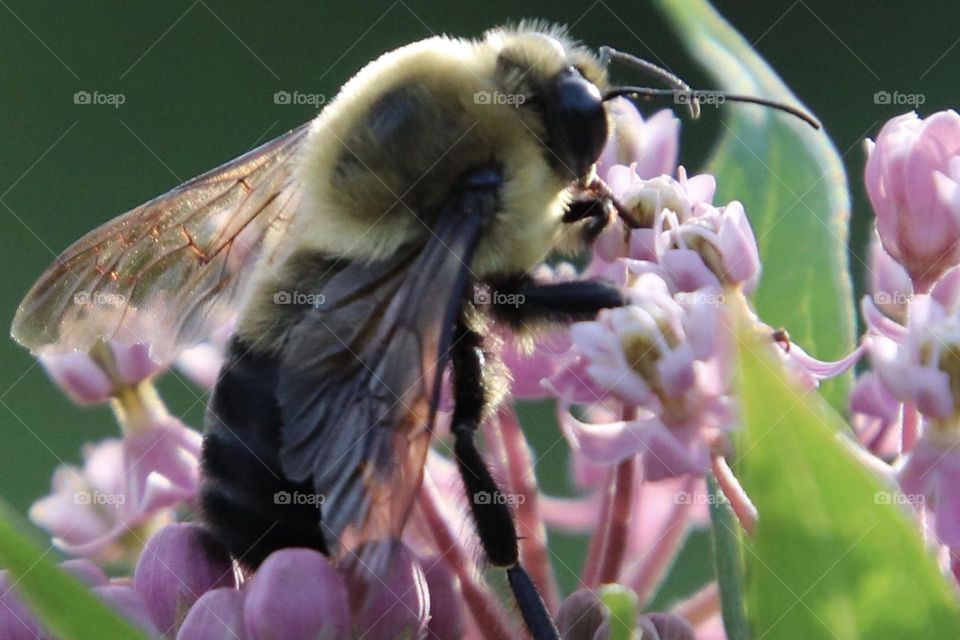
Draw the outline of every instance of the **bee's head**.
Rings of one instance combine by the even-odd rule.
[[[546,148],[548,160],[564,178],[581,180],[587,177],[605,145],[608,132],[608,118],[603,99],[607,81],[604,68],[592,53],[569,40],[561,29],[554,27],[521,25],[517,30],[497,30],[486,33],[486,40],[495,46],[497,52],[495,74],[502,96],[491,98],[514,104],[528,128]]]

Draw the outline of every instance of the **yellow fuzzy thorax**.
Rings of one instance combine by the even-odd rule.
[[[480,241],[471,270],[480,278],[497,273],[525,273],[543,259],[559,240],[569,178],[560,175],[548,160],[543,127],[530,111],[511,104],[491,104],[476,97],[501,92],[496,73],[498,54],[508,47],[527,62],[531,73],[549,77],[569,62],[559,41],[545,34],[494,31],[479,41],[435,37],[386,53],[355,75],[314,121],[300,157],[297,177],[304,186],[299,227],[293,230],[300,246],[347,259],[376,260],[389,256],[402,244],[428,238],[430,221],[424,212],[436,211],[464,170],[487,162],[502,167],[504,178],[499,211]],[[417,130],[416,143],[401,147],[370,132],[371,110],[390,92],[410,88],[424,116],[411,116]]]

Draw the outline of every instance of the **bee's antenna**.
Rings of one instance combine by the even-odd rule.
[[[815,129],[820,129],[821,125],[814,117],[802,110],[784,103],[753,96],[730,94],[718,91],[700,91],[694,90],[674,74],[650,62],[608,47],[600,47],[600,61],[605,63],[612,59],[641,70],[671,86],[671,90],[629,86],[615,87],[603,95],[604,101],[617,97],[651,97],[670,96],[683,99],[688,105],[693,119],[700,115],[700,102],[708,96],[725,101],[748,103],[769,107],[792,115],[804,121]]]
[[[815,129],[820,129],[821,125],[814,117],[802,110],[784,103],[757,97],[733,94],[715,91],[706,91],[657,89],[645,87],[617,87],[607,92],[602,96],[604,101],[617,97],[624,96],[628,97],[633,96],[653,97],[666,96],[680,97],[691,104],[697,104],[707,96],[718,98],[725,101],[748,103],[769,107],[792,115],[802,120]]]
[[[676,94],[683,93],[689,94],[692,90],[690,86],[677,76],[669,71],[651,62],[603,45],[600,49],[600,62],[605,66],[612,60],[618,61],[638,69],[656,79],[660,80],[672,88]],[[688,104],[692,118],[697,119],[700,114],[700,106],[698,101],[690,100]],[[605,95],[604,100],[608,99]]]

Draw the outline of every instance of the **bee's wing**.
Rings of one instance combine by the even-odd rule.
[[[56,259],[26,296],[18,310],[12,328],[13,337],[36,354],[88,349],[100,339],[113,339],[125,344],[150,343],[152,357],[166,363],[181,350],[200,342],[235,313],[249,283],[253,265],[263,258],[269,261],[296,209],[301,191],[291,178],[292,158],[308,131],[306,124],[254,150],[104,224],[81,238]]]
[[[315,490],[323,496],[322,521],[329,550],[350,549],[367,540],[399,536],[421,480],[444,369],[470,277],[469,266],[483,223],[496,207],[492,194],[471,192],[452,196],[426,243],[414,251],[402,252],[387,261],[370,265],[350,264],[325,286],[326,300],[293,330],[285,348],[277,390],[282,418],[280,464],[285,475],[297,482],[312,480]]]

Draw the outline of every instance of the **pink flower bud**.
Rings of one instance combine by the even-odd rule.
[[[350,621],[347,591],[343,579],[323,555],[313,550],[292,548],[278,551],[270,555],[260,567],[247,587],[244,608],[245,627],[249,640],[337,640],[350,637]]]
[[[231,588],[219,588],[207,592],[193,605],[186,617],[177,636],[177,640],[245,640],[246,636],[243,620],[243,594],[240,590]]]
[[[110,607],[134,625],[147,633],[151,637],[156,637],[158,633],[150,612],[142,596],[133,587],[107,584],[93,588],[93,593],[106,603]]]
[[[608,112],[611,116],[611,124],[607,143],[597,163],[597,173],[605,180],[608,170],[615,165],[633,166],[636,174],[645,179],[665,174],[673,175],[677,167],[680,122],[670,109],[661,110],[646,120],[627,99],[618,98],[608,102]]]
[[[566,640],[594,640],[601,627],[609,617],[609,611],[595,591],[587,589],[582,589],[572,594],[564,600],[556,617],[556,624],[561,636]]]
[[[126,346],[111,343],[110,348],[114,361],[112,370],[107,371],[89,354],[77,352],[46,356],[42,356],[40,360],[52,380],[77,404],[84,405],[105,402],[115,395],[117,389],[124,386],[132,387],[159,372],[162,367],[150,358],[148,345],[138,344]]]
[[[109,583],[109,579],[102,569],[90,560],[83,558],[78,558],[65,561],[59,564],[60,568],[88,585],[92,587],[104,586]]]
[[[347,582],[353,619],[354,635],[371,640],[391,640],[398,638],[420,639],[425,637],[431,608],[429,592],[423,570],[407,547],[396,540],[364,544],[354,554],[347,557],[341,568]]]
[[[430,617],[427,637],[431,640],[462,638],[465,634],[466,616],[459,580],[440,556],[421,559],[420,564],[423,570],[429,591],[430,609]]]
[[[0,637],[4,640],[43,640],[48,637],[35,619],[32,613],[15,592],[11,582],[9,574],[5,571],[0,571]]]
[[[960,263],[960,139],[960,116],[952,110],[939,112],[923,120],[913,112],[895,117],[884,125],[875,143],[867,141],[868,157],[865,174],[866,189],[877,218],[877,229],[884,249],[906,269],[918,292],[926,292],[947,269]]]
[[[657,635],[650,640],[695,640],[695,634],[694,630],[686,620],[679,616],[673,614],[657,612],[642,616],[653,626]],[[645,635],[643,640],[647,640]]]
[[[217,546],[202,528],[194,524],[173,524],[162,529],[149,540],[142,553],[134,574],[134,586],[144,598],[157,628],[166,634],[173,634],[196,601],[211,588],[234,586],[233,568],[227,553]]]

